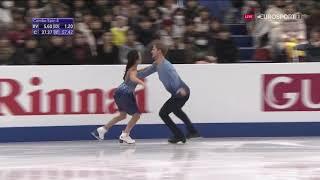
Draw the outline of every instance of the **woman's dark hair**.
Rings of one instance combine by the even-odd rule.
[[[127,61],[125,72],[123,78],[124,81],[125,79],[125,78],[129,69],[136,64],[136,63],[139,59],[139,54],[137,50],[133,50],[131,51],[127,54],[127,58],[128,62]]]

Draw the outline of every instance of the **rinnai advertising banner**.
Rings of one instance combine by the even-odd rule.
[[[300,64],[235,64],[223,65],[217,64],[207,65],[175,65],[178,72],[191,90],[190,98],[183,109],[200,129],[204,127],[207,134],[223,132],[227,133],[229,125],[247,125],[261,123],[283,123],[320,122],[320,64],[298,63]],[[124,66],[6,66],[0,67],[0,128],[21,127],[88,126],[103,125],[118,113],[113,97],[114,90],[122,81]],[[140,125],[164,125],[158,114],[161,107],[170,96],[158,79],[158,75],[154,73],[145,79],[146,87],[137,87],[136,96],[139,108],[143,113],[138,123]],[[182,123],[172,114],[171,117],[178,123]],[[127,123],[124,121],[119,124]],[[238,126],[234,129],[239,130]]]

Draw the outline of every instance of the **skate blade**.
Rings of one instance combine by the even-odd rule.
[[[192,140],[190,141],[195,140],[200,140],[204,138],[200,136],[198,137],[187,138],[189,139],[187,140]]]
[[[172,143],[175,144],[179,145],[186,144],[186,140],[185,142],[181,141],[176,142],[178,143]]]
[[[119,139],[119,143],[124,144],[129,144],[130,145],[135,144],[135,142],[133,143],[129,143],[123,140]]]
[[[186,141],[181,141],[183,140],[176,142],[167,142],[170,144],[174,144],[172,145],[179,144],[186,144]]]
[[[91,132],[91,135],[97,139],[97,140],[102,141],[104,139],[102,139],[93,132]]]

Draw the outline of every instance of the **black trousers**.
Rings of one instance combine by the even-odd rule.
[[[182,109],[182,108],[186,102],[189,98],[190,94],[189,94],[185,96],[173,96],[168,100],[165,103],[160,110],[159,115],[164,122],[169,128],[175,137],[179,138],[184,136],[183,132],[182,132],[172,120],[169,115],[170,113],[174,113],[177,117],[183,121],[186,126],[188,132],[191,133],[196,133],[197,131],[188,117]]]

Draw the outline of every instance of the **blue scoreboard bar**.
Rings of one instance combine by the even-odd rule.
[[[32,18],[32,34],[35,36],[69,36],[73,35],[74,31],[74,19],[72,18]]]

